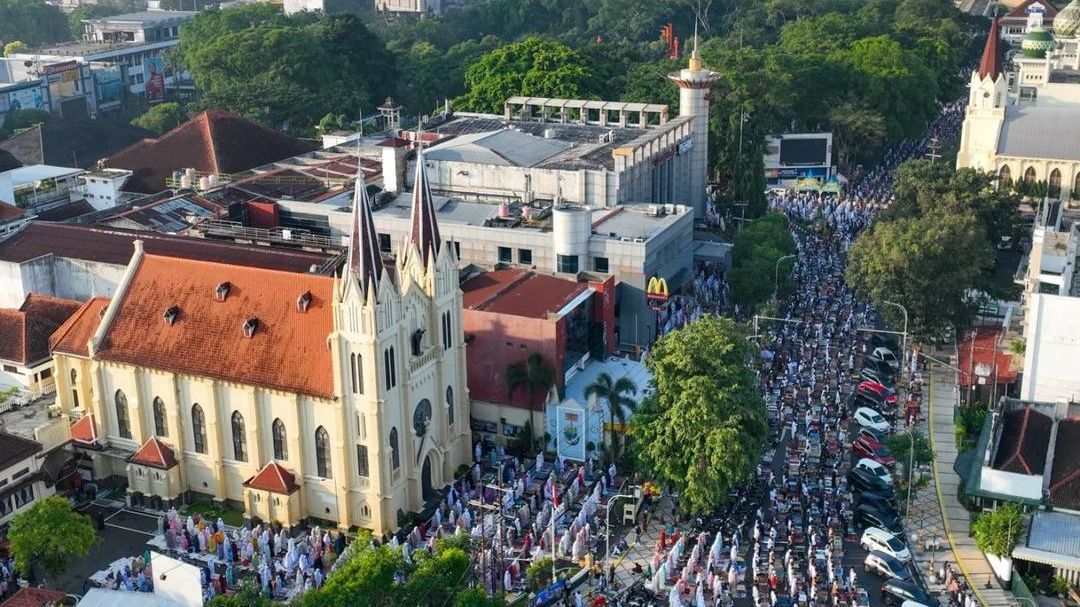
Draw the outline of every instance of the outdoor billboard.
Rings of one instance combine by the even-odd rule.
[[[149,57],[144,60],[145,80],[145,92],[146,98],[149,103],[158,103],[165,100],[165,90],[164,67],[163,58],[159,56],[157,57]]]
[[[8,92],[8,102],[10,110],[23,109],[44,109],[44,98],[40,86],[36,86]]]
[[[95,70],[94,74],[97,86],[97,99],[99,107],[106,107],[120,102],[122,94],[123,84],[122,66],[117,65]]]

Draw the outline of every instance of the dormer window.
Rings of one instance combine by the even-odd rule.
[[[164,313],[163,317],[166,324],[170,326],[174,324],[178,317],[180,310],[178,306],[174,305],[167,309]]]
[[[215,290],[215,296],[218,301],[225,301],[230,291],[231,287],[230,282],[226,281],[218,284]]]
[[[310,291],[306,291],[306,292],[300,295],[297,300],[297,310],[302,313],[306,312],[308,309],[312,300],[312,296]]]
[[[244,336],[251,339],[256,332],[260,324],[258,318],[249,318],[244,322],[243,327]]]

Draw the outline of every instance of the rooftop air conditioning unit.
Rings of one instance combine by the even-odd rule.
[[[660,215],[660,209],[659,205],[651,204],[647,208],[647,215],[652,216],[656,216]]]
[[[673,204],[665,204],[664,206],[665,214],[674,214],[675,212],[675,205]]]

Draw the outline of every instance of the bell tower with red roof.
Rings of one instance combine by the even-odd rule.
[[[978,67],[972,73],[969,85],[969,98],[962,130],[957,160],[957,168],[971,167],[983,170],[996,170],[994,162],[999,136],[1005,117],[1005,109],[1009,102],[1008,78],[1005,72],[1000,37],[1000,23],[996,16],[991,24]]]

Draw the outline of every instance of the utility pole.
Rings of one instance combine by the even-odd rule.
[[[931,138],[929,146],[929,152],[925,156],[930,159],[931,163],[934,164],[937,160],[943,156],[937,151],[941,148],[939,137],[935,136]]]

